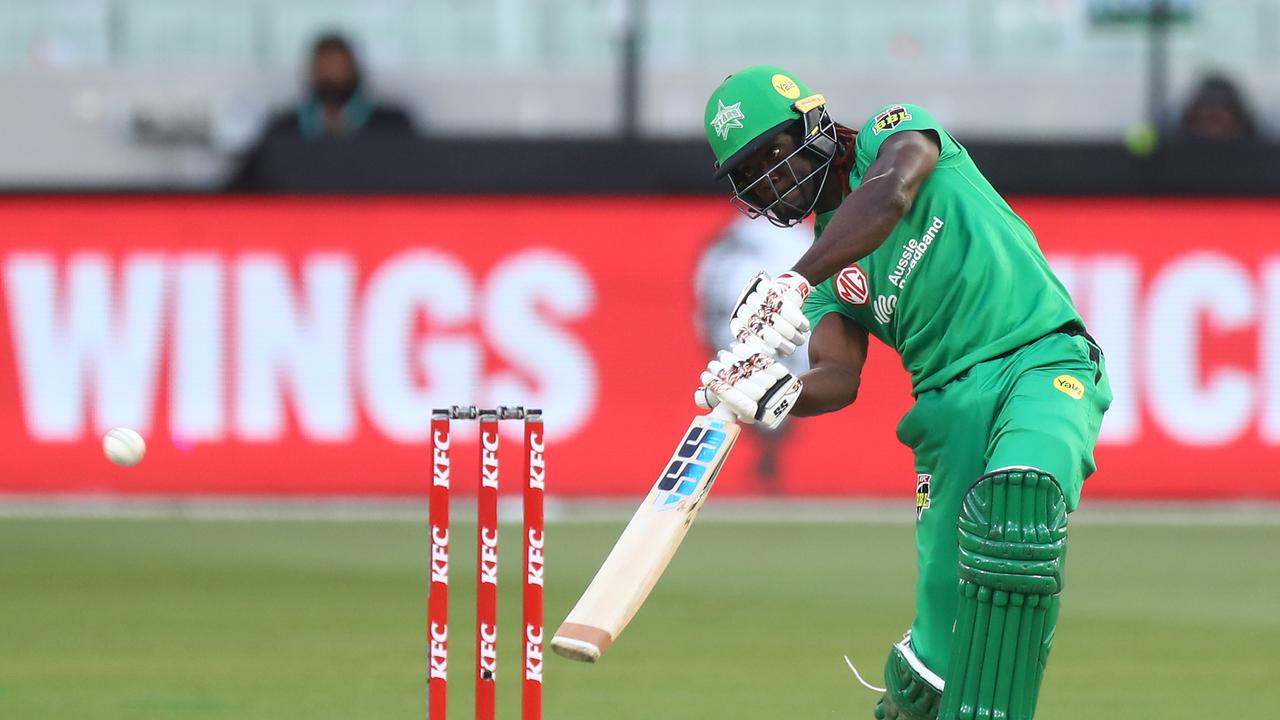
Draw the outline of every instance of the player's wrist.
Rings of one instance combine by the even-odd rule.
[[[802,274],[794,269],[780,274],[774,280],[775,282],[793,291],[799,296],[800,304],[803,304],[812,290],[812,285],[808,279]]]
[[[795,407],[802,393],[803,383],[800,379],[788,373],[785,377],[781,378],[767,391],[758,404],[755,420],[766,429],[772,430],[779,426]]]

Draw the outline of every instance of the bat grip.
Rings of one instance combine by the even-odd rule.
[[[728,422],[737,422],[739,419],[733,411],[726,404],[722,403],[710,411],[709,416],[715,419],[722,420]]]

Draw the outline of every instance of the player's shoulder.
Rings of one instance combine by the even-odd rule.
[[[939,164],[943,163],[963,156],[963,149],[924,106],[908,103],[893,103],[882,107],[865,122],[858,134],[856,142],[858,169],[864,171],[878,155],[883,144],[889,137],[899,133],[913,131],[931,135],[936,141],[940,150]]]
[[[883,106],[873,113],[863,124],[861,133],[866,133],[873,137],[891,133],[901,127],[905,129],[920,128],[936,128],[938,125],[932,114],[922,106],[910,103],[892,103]]]

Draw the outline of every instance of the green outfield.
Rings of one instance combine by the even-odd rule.
[[[250,718],[423,718],[426,527],[412,522],[0,519],[0,717],[53,719]],[[870,718],[875,696],[857,684],[840,657],[845,654],[877,680],[887,647],[909,623],[913,568],[910,524],[708,522],[694,527],[680,554],[636,620],[599,666],[577,665],[553,656],[546,660],[545,716],[551,720],[693,718]],[[1280,707],[1280,564],[1280,524],[1180,525],[1155,523],[1136,526],[1080,523],[1072,532],[1063,615],[1039,719],[1261,717]],[[551,631],[583,589],[625,521],[594,524],[553,523],[548,526],[547,619]],[[471,715],[474,526],[455,526],[450,705],[455,719]],[[518,531],[505,533],[499,674],[500,718],[518,718]]]

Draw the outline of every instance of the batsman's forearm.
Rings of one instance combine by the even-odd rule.
[[[862,185],[844,200],[820,237],[791,269],[813,284],[817,285],[846,267],[869,254],[883,243],[899,220],[910,210],[912,199],[900,179],[893,175],[883,178],[873,178]]]
[[[803,389],[791,414],[797,416],[813,416],[836,411],[848,406],[856,399],[860,379],[847,369],[836,367],[821,367],[810,370],[800,376],[804,384]]]

